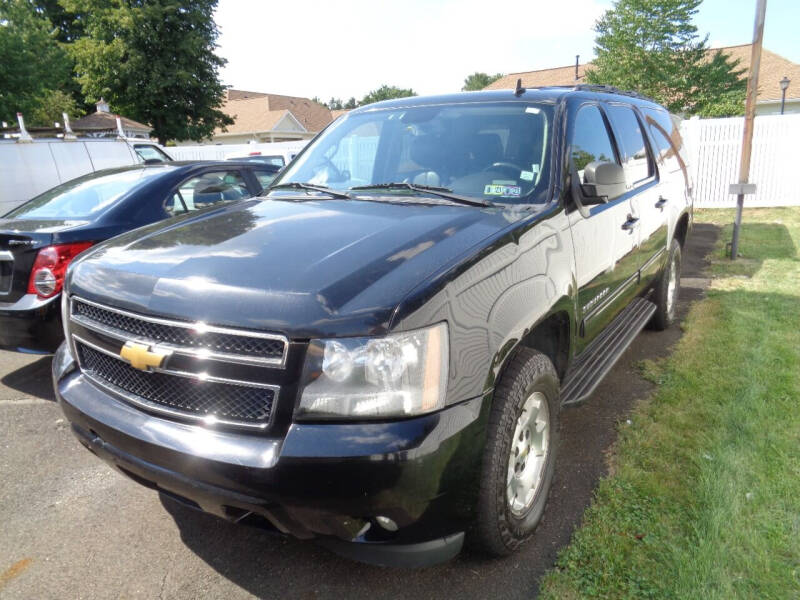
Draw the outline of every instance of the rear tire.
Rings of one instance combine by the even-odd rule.
[[[663,272],[655,288],[653,299],[658,307],[649,324],[650,328],[657,330],[665,330],[674,323],[680,287],[681,259],[681,246],[677,240],[673,239],[670,246],[667,262]]]
[[[476,548],[490,555],[508,556],[530,537],[542,518],[553,477],[558,439],[559,380],[551,361],[543,354],[527,348],[520,348],[514,355],[496,387],[489,421],[487,442],[484,453],[477,511],[477,520],[472,541]]]

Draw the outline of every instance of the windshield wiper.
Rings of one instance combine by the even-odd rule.
[[[384,183],[351,187],[350,191],[368,190],[375,189],[405,189],[420,193],[426,193],[454,201],[458,203],[474,206],[480,206],[484,207],[491,206],[491,203],[480,199],[458,195],[448,188],[432,186],[414,184],[406,182],[395,182],[391,183]]]
[[[334,190],[322,185],[318,185],[298,182],[286,182],[269,186],[268,191],[279,189],[299,189],[309,191],[313,191],[327,194],[334,198],[345,199],[352,199],[352,197],[349,193]]]

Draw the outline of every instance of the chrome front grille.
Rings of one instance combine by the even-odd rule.
[[[186,354],[207,357],[218,357],[236,362],[284,366],[288,343],[285,337],[274,334],[227,329],[198,323],[174,321],[145,316],[103,306],[74,297],[71,301],[71,314],[73,320],[89,328],[125,341],[133,339],[163,346]]]
[[[276,334],[221,328],[204,324],[173,321],[141,315],[71,297],[64,310],[68,317],[70,342],[82,372],[97,386],[140,408],[169,417],[211,425],[264,429],[270,425],[280,387],[272,384],[279,375],[275,370],[285,368],[289,340]],[[143,353],[144,361],[135,353]]]
[[[190,416],[199,418],[207,422],[234,422],[241,424],[261,425],[269,422],[275,397],[275,389],[203,380],[191,377],[183,377],[160,372],[147,372],[136,369],[119,359],[94,348],[80,340],[76,340],[79,363],[84,373],[94,380],[135,403],[159,412],[174,411],[176,416]]]

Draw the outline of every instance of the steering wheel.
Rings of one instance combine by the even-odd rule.
[[[483,171],[501,170],[505,170],[509,172],[515,171],[514,176],[517,178],[524,169],[516,164],[509,162],[500,161],[492,164],[483,169]]]

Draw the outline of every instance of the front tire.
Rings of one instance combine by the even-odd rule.
[[[681,261],[682,263],[681,246],[677,240],[673,239],[670,246],[667,263],[655,289],[654,298],[657,308],[650,322],[650,328],[660,331],[664,330],[671,326],[674,322],[680,287]]]
[[[530,537],[542,518],[553,477],[558,439],[559,381],[553,365],[545,355],[527,348],[521,348],[515,353],[496,388],[489,421],[487,444],[484,453],[476,523],[473,542],[477,548],[493,556],[509,555]]]

